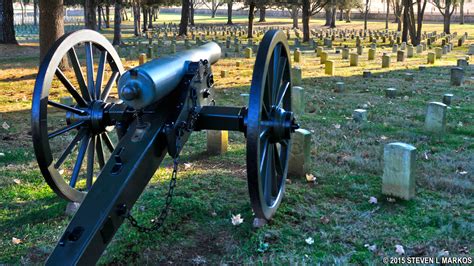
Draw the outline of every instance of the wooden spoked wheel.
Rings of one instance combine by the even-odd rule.
[[[119,56],[107,39],[95,31],[87,30],[81,30],[65,35],[57,40],[41,63],[35,85],[32,106],[32,131],[35,154],[41,171],[49,186],[60,196],[70,201],[81,202],[94,183],[96,177],[114,149],[114,145],[118,140],[117,134],[111,132],[117,130],[116,123],[105,113],[113,106],[119,104],[118,97],[114,98],[116,82],[124,71]],[[66,69],[63,65],[70,65]]]
[[[266,33],[259,47],[254,68],[249,99],[247,130],[247,163],[248,185],[252,207],[255,213],[256,217],[268,220],[272,218],[282,199],[285,187],[285,182],[288,170],[288,162],[291,140],[291,133],[295,128],[291,106],[291,74],[290,69],[289,50],[285,34],[280,31],[273,30]]]

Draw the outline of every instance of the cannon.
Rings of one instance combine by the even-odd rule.
[[[89,30],[80,30],[65,35],[56,41],[40,65],[33,94],[31,123],[34,149],[39,167],[47,183],[55,193],[66,200],[82,203],[47,260],[47,265],[91,264],[97,261],[123,222],[127,220],[140,231],[147,232],[160,228],[167,216],[176,182],[180,152],[193,131],[208,130],[226,130],[243,132],[246,138],[246,164],[249,194],[252,208],[257,219],[269,220],[273,217],[283,197],[287,173],[292,134],[298,127],[291,110],[291,70],[288,44],[284,33],[277,30],[267,31],[259,46],[252,76],[248,106],[239,107],[217,106],[214,97],[214,78],[210,67],[220,59],[221,50],[218,44],[210,42],[197,48],[156,59],[127,71],[123,67],[119,56],[107,39],[99,33]],[[173,159],[173,170],[165,205],[155,220],[148,226],[139,225],[131,212],[132,207],[167,154]]]

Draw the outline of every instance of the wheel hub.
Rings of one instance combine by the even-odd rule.
[[[291,138],[291,133],[300,127],[295,123],[294,115],[293,112],[284,110],[283,108],[277,106],[273,106],[270,112],[270,119],[263,124],[270,128],[270,141],[273,143],[277,143],[283,140],[287,140]]]
[[[104,116],[105,118],[104,112],[108,104],[100,100],[95,100],[90,103],[88,107],[82,108],[81,109],[87,111],[86,115],[80,115],[70,112],[66,112],[66,119],[68,125],[81,121],[85,121],[87,126],[92,133],[97,134],[104,133],[109,125],[105,121]]]

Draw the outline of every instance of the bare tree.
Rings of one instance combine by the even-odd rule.
[[[309,25],[311,16],[312,16],[318,13],[326,6],[328,2],[325,0],[303,0],[302,3],[302,13],[303,35],[303,42],[308,42],[310,38],[310,29]],[[335,13],[334,11],[334,21],[335,19]]]
[[[451,18],[458,4],[458,0],[433,0],[432,4],[436,7],[437,7],[441,14],[442,14],[444,22],[444,32],[448,34],[450,34],[450,30]]]
[[[364,11],[364,30],[367,30],[368,28],[368,14],[370,9],[371,1],[372,0],[365,0]]]
[[[225,4],[225,2],[224,1],[216,0],[205,0],[201,2],[203,3],[202,4],[208,8],[211,12],[211,18],[215,18],[217,11],[219,7]]]
[[[395,21],[393,22],[397,23],[397,31],[401,31],[402,29],[402,15],[403,9],[402,0],[390,0],[393,8],[393,12],[395,17]]]

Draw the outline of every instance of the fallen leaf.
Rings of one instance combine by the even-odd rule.
[[[12,237],[12,244],[17,245],[23,242],[21,241],[23,240],[14,237]]]
[[[192,166],[192,164],[190,163],[184,163],[184,168],[187,169],[191,168]]]
[[[306,178],[308,182],[314,182],[316,181],[316,177],[312,174],[306,174]]]
[[[365,244],[364,247],[366,247],[369,251],[374,252],[378,249],[377,248],[376,244],[372,245],[368,244]]]
[[[320,219],[320,222],[324,224],[328,224],[330,221],[330,219],[328,217],[324,216],[323,215]]]
[[[429,160],[428,155],[428,153],[426,152],[424,152],[424,158],[425,160]]]
[[[396,202],[395,198],[388,197],[387,200],[388,202],[392,203]]]
[[[383,140],[389,139],[385,136],[383,135],[380,137],[382,141]]]
[[[21,184],[21,180],[17,179],[13,179],[13,182],[17,184]]]
[[[404,247],[401,245],[395,245],[396,250],[395,251],[397,254],[401,256],[401,255],[405,254]]]
[[[377,204],[378,202],[377,198],[372,196],[371,196],[369,200],[369,203],[372,204]]]
[[[440,257],[445,257],[449,256],[449,251],[442,249],[444,250],[442,250],[439,252],[438,252],[437,256]]]
[[[8,130],[10,127],[7,122],[5,122],[2,124],[2,128],[5,128],[3,129]]]
[[[309,237],[305,239],[305,241],[308,245],[312,245],[314,243],[314,239],[311,237]]]
[[[234,226],[235,226],[239,225],[243,223],[243,218],[241,218],[241,214],[236,214],[238,215],[232,215],[231,221]]]
[[[341,127],[341,125],[339,124],[334,124],[334,126],[336,129],[340,129]]]
[[[461,175],[465,175],[469,173],[466,171],[460,171],[459,174]]]

